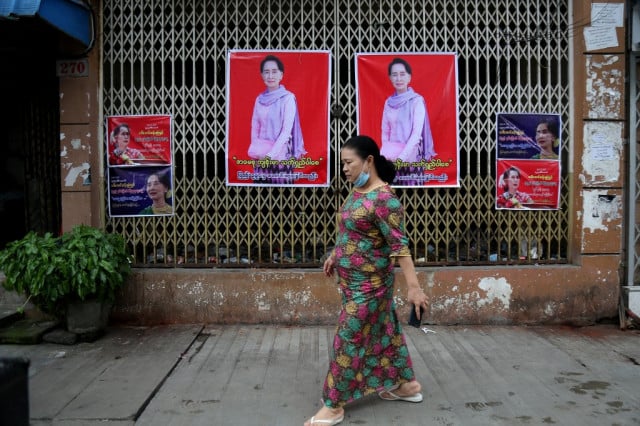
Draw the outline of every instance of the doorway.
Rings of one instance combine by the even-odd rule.
[[[52,29],[39,22],[26,20],[3,20],[0,24],[0,61],[3,65],[0,69],[0,154],[0,249],[4,248],[7,243],[20,238],[30,231],[59,233],[61,216],[60,162],[59,139],[59,83],[56,74],[56,37]]]

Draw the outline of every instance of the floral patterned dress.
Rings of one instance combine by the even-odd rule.
[[[401,327],[397,318],[393,299],[394,269],[393,256],[410,256],[407,239],[404,233],[403,210],[401,203],[387,184],[366,193],[352,192],[345,202],[339,214],[339,232],[334,253],[336,260],[335,266],[342,294],[342,309],[334,340],[329,368],[323,391],[325,406],[335,408],[362,397],[415,379],[413,368]]]

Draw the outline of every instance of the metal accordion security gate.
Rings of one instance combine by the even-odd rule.
[[[406,209],[406,225],[417,265],[464,265],[522,263],[568,263],[569,206],[568,169],[570,143],[563,144],[560,209],[544,211],[496,211],[495,206],[495,118],[497,112],[540,112],[561,114],[563,140],[569,140],[569,45],[574,29],[569,25],[570,7],[568,0],[454,2],[449,0],[273,1],[156,0],[152,1],[103,0],[103,115],[172,114],[174,121],[174,185],[175,215],[166,217],[107,217],[107,227],[129,240],[137,265],[188,267],[318,267],[331,246],[336,233],[335,216],[350,187],[339,175],[339,146],[356,131],[354,54],[358,52],[456,52],[458,64],[460,167],[460,188],[403,189],[398,191]],[[329,49],[332,57],[331,114],[331,185],[327,188],[270,188],[225,186],[225,65],[228,49]]]

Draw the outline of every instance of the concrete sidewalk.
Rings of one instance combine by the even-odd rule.
[[[230,425],[300,425],[318,410],[334,327],[218,326],[182,325],[155,327],[114,327],[97,342],[66,346],[43,343],[36,345],[0,345],[0,357],[25,357],[30,360],[29,379],[30,416],[32,425]],[[640,332],[636,330],[621,331],[614,325],[599,325],[585,328],[492,326],[428,326],[423,330],[404,327],[418,377],[424,386],[425,402],[418,404],[382,401],[373,395],[347,407],[344,425],[640,425]]]

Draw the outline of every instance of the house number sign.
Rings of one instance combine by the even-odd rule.
[[[88,59],[84,58],[85,59],[59,60],[56,62],[57,70],[57,77],[83,77],[88,76],[89,70]]]

